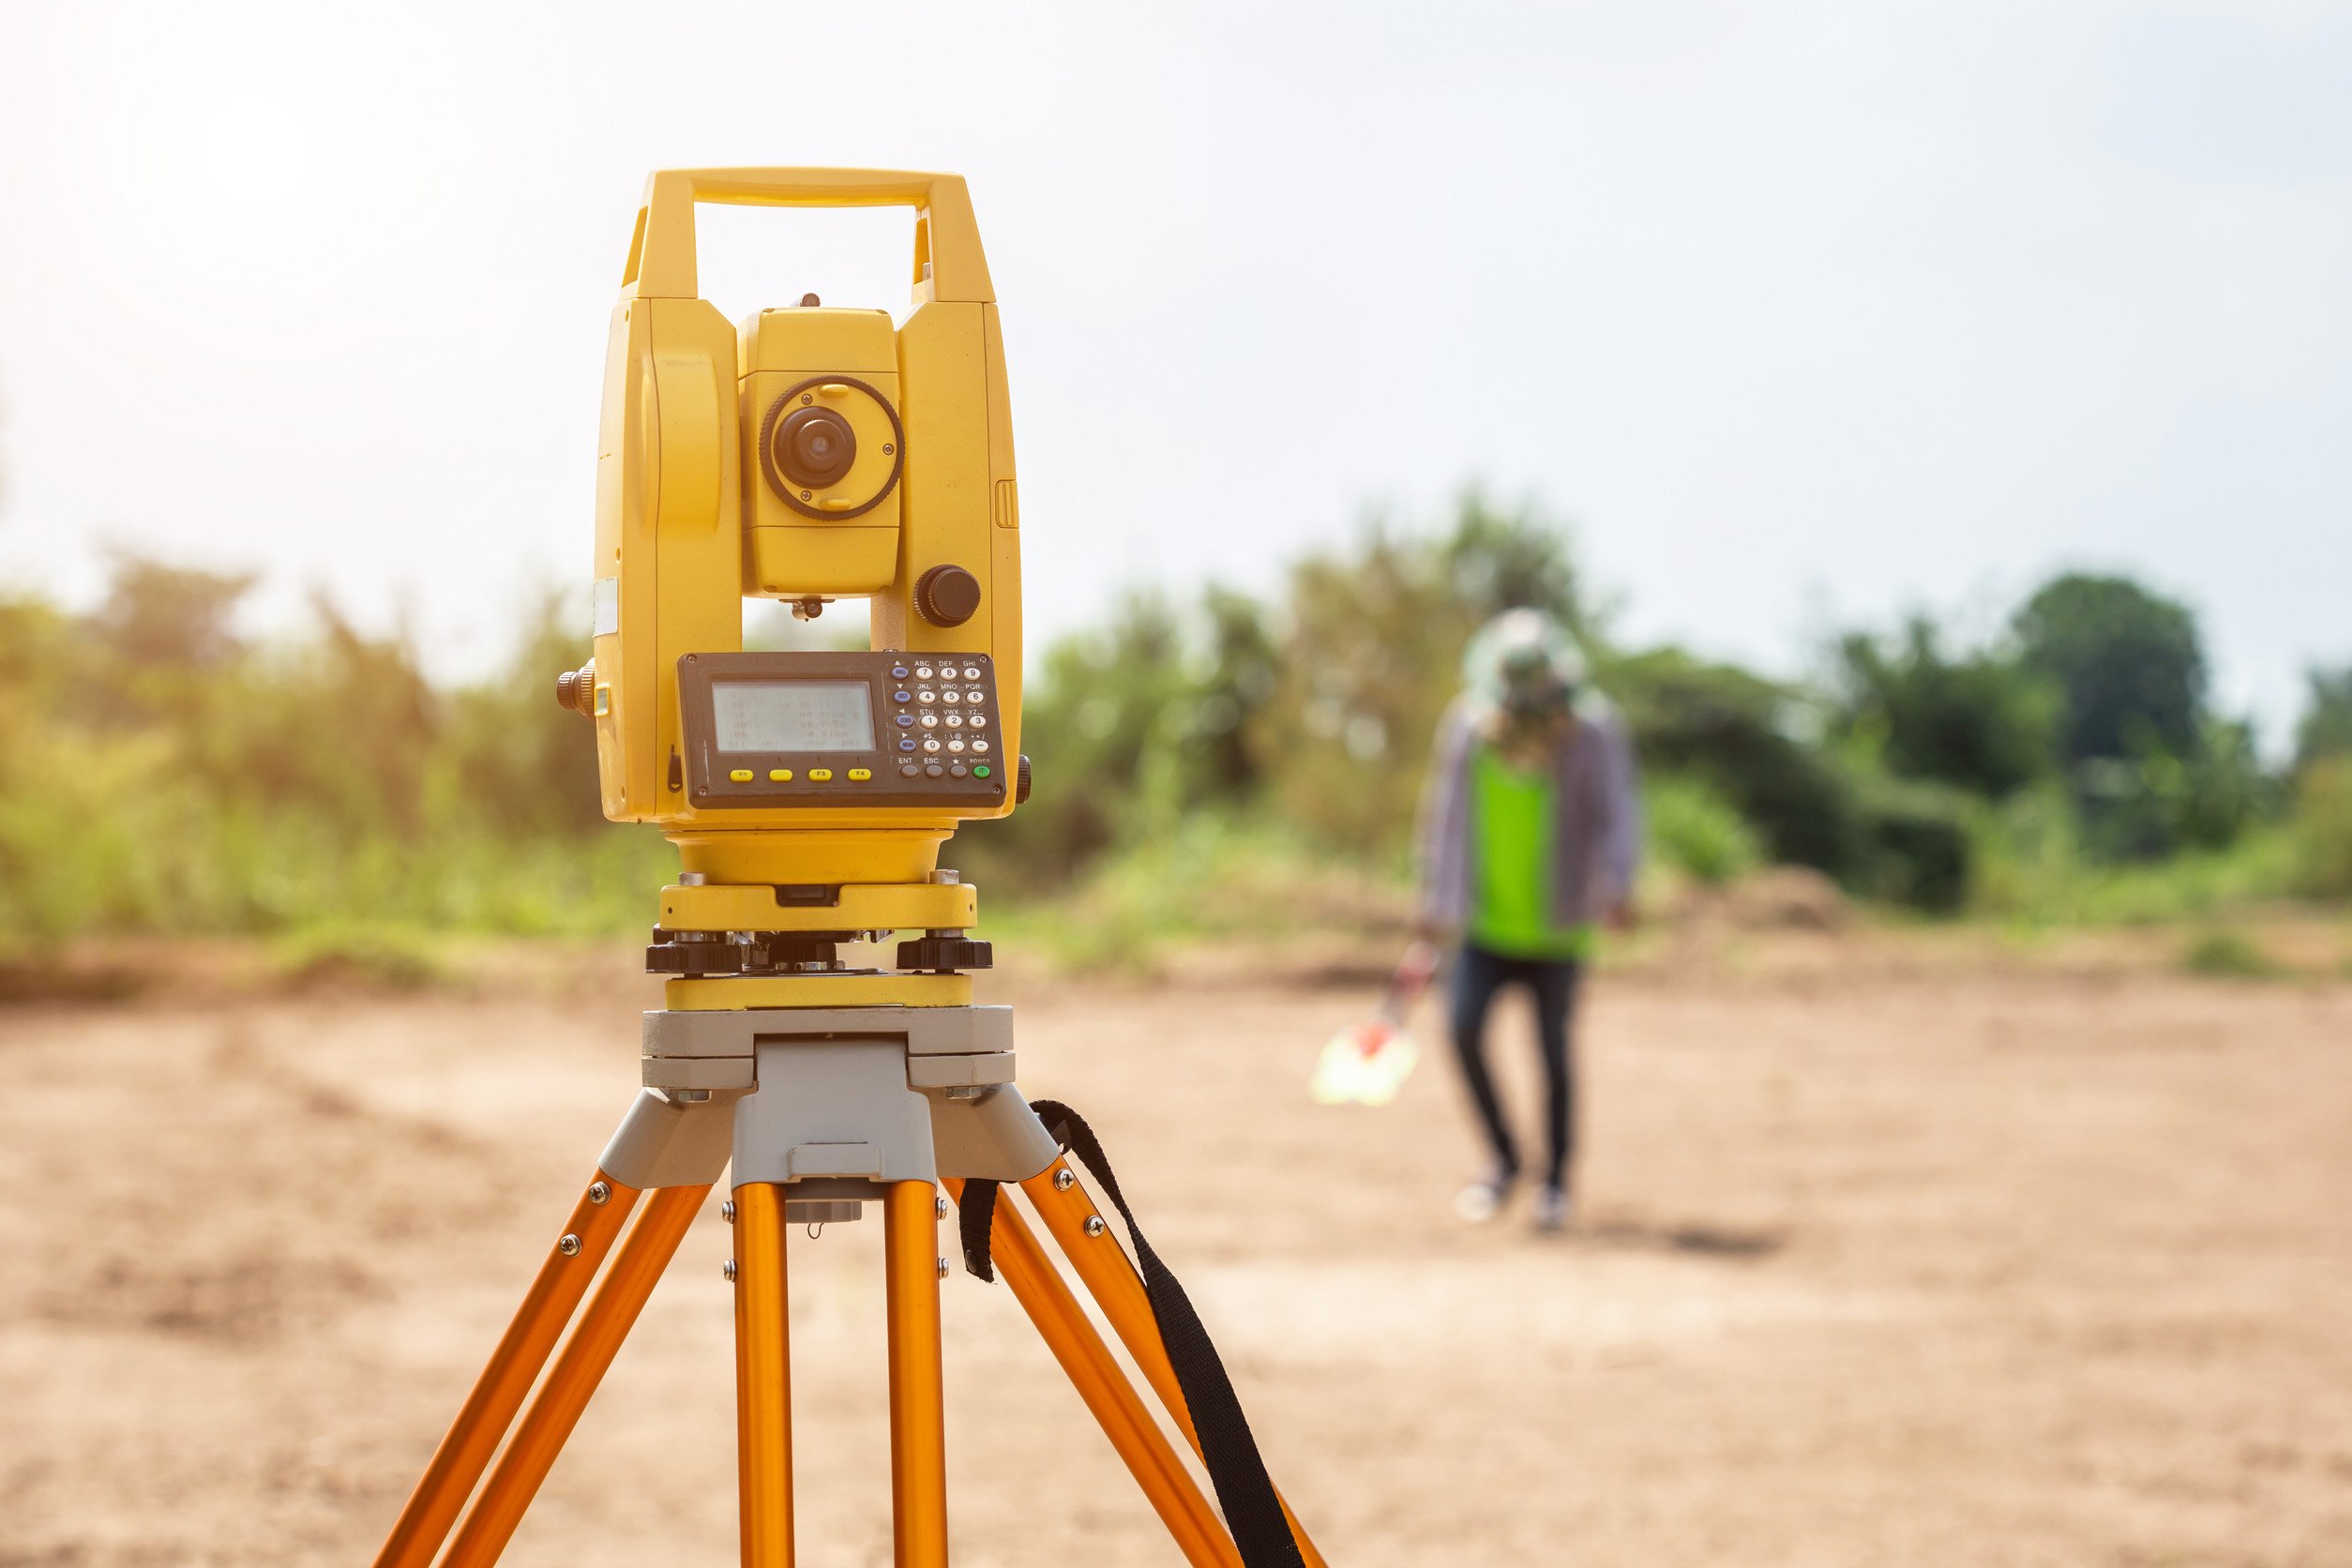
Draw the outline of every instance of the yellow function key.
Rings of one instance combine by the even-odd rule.
[[[811,781],[830,781],[833,776],[832,770],[824,768],[811,768],[808,773],[808,776]]]
[[[859,767],[848,770],[848,778],[852,781],[865,781],[872,778],[871,771],[867,768]]]
[[[794,776],[792,770],[782,768],[769,770],[768,776],[771,781],[777,782],[787,782],[792,780]]]
[[[729,776],[731,782],[750,782],[754,777],[754,771],[750,769],[739,768],[731,770]]]

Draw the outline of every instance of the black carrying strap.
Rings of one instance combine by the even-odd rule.
[[[1098,1139],[1081,1117],[1060,1102],[1039,1100],[1031,1105],[1062,1147],[1078,1157],[1093,1172],[1127,1226],[1155,1322],[1199,1438],[1201,1458],[1245,1568],[1304,1568],[1304,1561],[1232,1385],[1198,1315],[1177,1281],[1147,1242],[1124,1199]],[[988,1253],[998,1183],[973,1178],[966,1182],[959,1210],[959,1233],[967,1270],[984,1281],[995,1278]]]

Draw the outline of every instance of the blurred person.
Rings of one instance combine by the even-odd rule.
[[[1594,946],[1596,923],[1630,929],[1640,833],[1636,765],[1630,737],[1615,710],[1587,685],[1585,661],[1565,628],[1539,611],[1516,608],[1495,618],[1473,638],[1464,657],[1464,689],[1440,722],[1419,826],[1420,935],[1459,945],[1453,968],[1449,1025],[1457,1061],[1492,1157],[1485,1171],[1460,1190],[1455,1207],[1467,1222],[1485,1223],[1499,1214],[1525,1168],[1489,1071],[1485,1032],[1495,996],[1509,985],[1525,987],[1533,1004],[1545,1085],[1545,1151],[1531,1213],[1537,1229],[1555,1231],[1568,1223],[1576,1108],[1571,1018],[1583,968]]]

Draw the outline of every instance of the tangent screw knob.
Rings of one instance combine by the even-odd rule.
[[[595,660],[591,659],[580,670],[564,671],[557,676],[556,694],[559,705],[594,717]]]
[[[953,627],[968,622],[978,610],[983,593],[974,574],[960,565],[942,564],[928,568],[917,579],[913,597],[916,610],[925,621],[941,627]]]

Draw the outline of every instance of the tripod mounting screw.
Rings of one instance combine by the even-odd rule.
[[[1065,1167],[1056,1170],[1053,1179],[1053,1184],[1057,1191],[1068,1191],[1076,1183],[1075,1174]]]
[[[1098,1214],[1088,1216],[1083,1228],[1086,1235],[1091,1238],[1098,1238],[1105,1234],[1108,1229],[1107,1222]]]
[[[556,1248],[564,1257],[576,1257],[581,1249],[581,1244],[577,1234],[565,1233],[559,1238]]]
[[[608,1201],[611,1196],[611,1189],[608,1184],[601,1181],[592,1184],[586,1193],[591,1202],[600,1205]]]
[[[737,1264],[734,1259],[731,1259],[724,1261],[722,1265],[722,1275],[725,1280],[731,1282],[737,1278]]]

